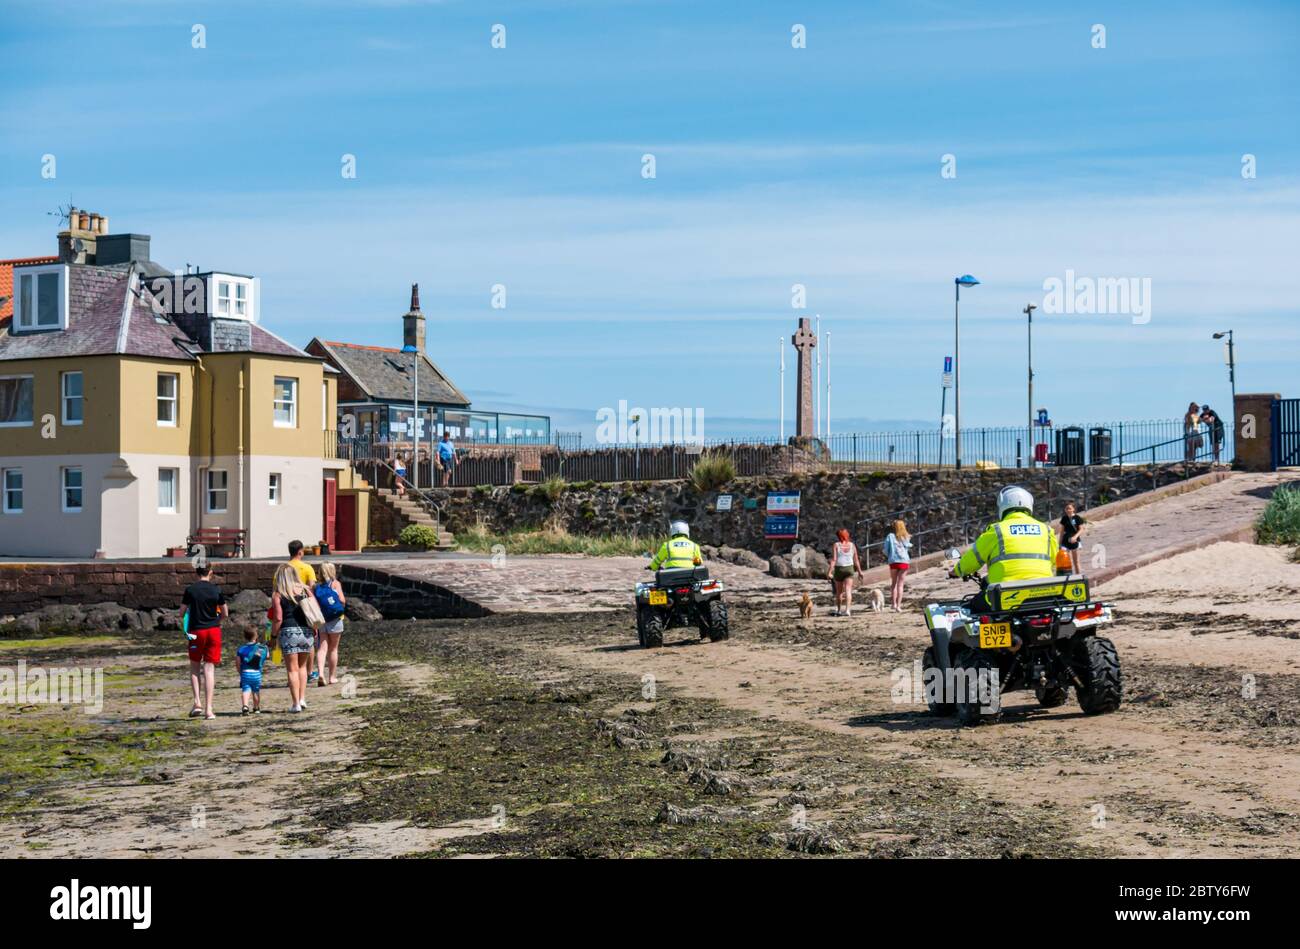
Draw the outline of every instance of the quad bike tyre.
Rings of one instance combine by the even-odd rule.
[[[978,684],[982,681],[987,681],[997,672],[996,667],[990,658],[978,649],[966,649],[957,658],[955,665],[963,681],[956,683],[959,693],[956,697],[955,709],[958,720],[964,726],[975,726],[985,722],[996,722],[1000,716],[1000,695],[994,697],[996,710],[986,714],[982,709],[978,693]],[[975,688],[975,695],[970,694],[970,688]],[[966,689],[966,694],[961,694],[962,689]]]
[[[709,602],[708,607],[707,636],[714,642],[725,640],[729,638],[729,622],[727,606],[722,600],[716,599]]]
[[[638,628],[638,637],[640,644],[643,648],[657,648],[662,646],[664,633],[664,616],[655,610],[644,607],[638,610],[637,624]]]
[[[1117,710],[1122,702],[1122,680],[1118,653],[1112,641],[1102,637],[1090,636],[1083,639],[1077,648],[1076,663],[1085,688],[1076,690],[1080,709],[1087,715],[1104,714]]]
[[[923,667],[923,687],[927,688],[926,697],[928,707],[931,714],[938,716],[948,717],[954,715],[955,705],[950,702],[933,701],[927,683],[933,680],[929,670],[934,669],[937,676],[937,688],[941,690],[938,694],[946,698],[942,691],[945,687],[942,670],[937,666],[935,647],[931,646],[924,651],[922,663]]]

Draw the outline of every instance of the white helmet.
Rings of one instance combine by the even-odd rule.
[[[1033,508],[1033,497],[1028,491],[1019,486],[1012,485],[1002,488],[997,497],[997,511],[1000,520],[1010,509],[1022,509],[1027,513],[1032,514]]]
[[[690,528],[686,521],[673,521],[670,525],[670,534],[673,536],[685,536],[689,538],[690,534]]]

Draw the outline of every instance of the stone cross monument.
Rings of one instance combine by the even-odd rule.
[[[807,318],[800,318],[798,326],[798,330],[792,337],[792,342],[799,354],[797,376],[797,399],[796,436],[800,438],[815,438],[813,411],[813,391],[812,350],[817,344],[817,339],[811,328],[811,321]]]

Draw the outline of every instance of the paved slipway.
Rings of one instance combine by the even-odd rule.
[[[1112,632],[1124,662],[1127,704],[1114,715],[1084,718],[1073,704],[1051,711],[1038,708],[1029,692],[1010,695],[1003,724],[963,730],[891,695],[892,676],[918,658],[928,639],[915,607],[928,598],[968,591],[937,568],[917,573],[905,615],[857,610],[851,618],[830,617],[825,583],[780,581],[743,568],[716,566],[738,607],[731,641],[704,645],[684,636],[678,647],[649,651],[589,642],[538,644],[567,662],[640,680],[648,672],[670,690],[715,699],[758,716],[859,736],[876,753],[924,764],[954,795],[974,791],[1018,802],[1049,801],[1077,819],[1078,840],[1118,854],[1150,856],[1293,856],[1300,853],[1300,567],[1289,561],[1290,551],[1216,539],[1242,536],[1284,475],[1235,475],[1219,483],[1134,509],[1097,523],[1087,538],[1086,555],[1097,570],[1117,577],[1098,591],[1115,602],[1119,619]],[[642,574],[639,560],[517,559],[499,568],[425,561],[418,575],[436,582],[463,584],[501,611],[627,607],[629,586]],[[810,621],[799,621],[794,603],[801,588],[814,590],[820,606]],[[1172,555],[1150,566],[1136,566],[1153,550]]]

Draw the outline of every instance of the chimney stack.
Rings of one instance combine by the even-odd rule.
[[[412,284],[410,309],[403,317],[403,346],[414,346],[419,353],[423,354],[425,350],[425,317],[420,311],[418,284]]]
[[[96,237],[107,234],[107,219],[98,214],[73,207],[68,211],[68,228],[58,233],[59,258],[61,262],[81,264],[96,263]]]

